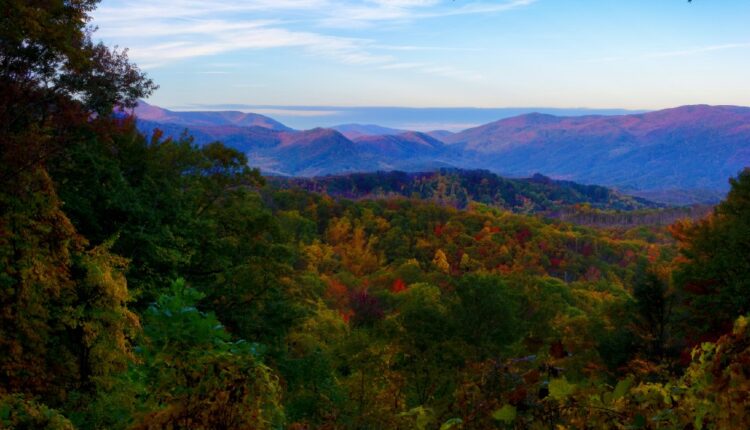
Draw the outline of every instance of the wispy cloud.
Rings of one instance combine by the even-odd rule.
[[[584,62],[591,63],[608,63],[620,61],[624,60],[627,58],[620,56],[607,56],[605,57],[595,58],[587,60]]]
[[[402,62],[400,63],[393,63],[387,64],[380,66],[380,69],[387,70],[392,70],[413,69],[417,69],[427,67],[430,65],[424,63],[418,62]]]
[[[157,2],[151,2],[143,0],[122,0],[113,5],[111,3],[102,5],[95,13],[96,22],[109,24],[117,22],[139,21],[160,18],[166,20],[181,18],[197,18],[221,15],[235,15],[239,13],[297,11],[315,11],[330,4],[328,0],[250,0],[231,2],[219,2],[211,0],[161,0]]]
[[[385,21],[406,22],[425,19],[459,15],[497,13],[528,6],[536,2],[537,0],[476,1],[460,5],[456,2],[448,2],[436,0],[374,0],[347,5],[321,20],[322,25],[337,27],[359,27],[371,25]]]
[[[175,36],[175,40],[167,43],[153,44],[146,43],[134,46],[131,50],[131,54],[137,61],[147,64],[152,68],[183,59],[220,54],[228,52],[255,49],[288,48],[303,48],[311,53],[323,56],[348,64],[378,64],[394,61],[391,56],[372,53],[365,49],[367,41],[324,35],[316,33],[295,31],[277,27],[272,27],[262,22],[237,24],[228,23],[224,29],[218,21],[193,27],[187,26],[185,31],[177,31],[173,27],[170,34]],[[166,34],[169,29],[161,30]],[[163,23],[168,28],[169,24]]]
[[[410,70],[421,73],[448,78],[461,81],[479,81],[484,77],[480,74],[451,66],[438,66],[422,62],[398,62],[396,63],[390,63],[379,66],[379,69],[384,70]]]
[[[258,108],[253,110],[253,112],[265,115],[274,115],[298,117],[320,117],[337,115],[341,112],[330,110],[307,110],[285,109],[263,108]]]
[[[265,106],[243,105],[216,105],[194,104],[186,106],[172,106],[173,109],[184,111],[217,111],[236,110],[244,112],[250,112],[265,115],[284,117],[298,117],[302,118],[309,117],[326,117],[339,115],[343,112],[339,110],[325,109],[310,107],[295,107],[275,106],[271,107]]]
[[[729,43],[703,46],[672,50],[668,51],[654,52],[641,55],[627,56],[608,56],[586,60],[587,63],[605,63],[625,61],[640,60],[681,57],[687,57],[728,50],[745,49],[750,49],[750,42],[744,42],[742,43]]]
[[[475,122],[455,123],[440,121],[433,122],[412,122],[399,125],[405,129],[426,132],[428,131],[443,130],[454,132],[458,132],[481,125],[481,122]]]
[[[750,43],[729,43],[727,44],[723,44],[699,47],[691,48],[680,50],[662,52],[658,52],[646,55],[645,58],[658,58],[675,57],[690,56],[719,51],[750,48]]]
[[[437,51],[460,52],[477,52],[484,51],[484,48],[463,47],[441,46],[427,46],[405,45],[373,45],[372,48],[396,51]]]
[[[348,65],[361,66],[373,66],[393,70],[404,70],[461,80],[475,80],[481,78],[478,74],[442,64],[418,63],[398,58],[400,52],[427,51],[468,51],[472,48],[384,44],[372,39],[370,33],[364,39],[340,34],[335,28],[347,27],[352,29],[377,23],[404,23],[417,20],[464,14],[482,14],[507,11],[532,4],[537,0],[479,0],[464,4],[435,0],[242,0],[232,2],[219,2],[204,0],[166,0],[154,3],[143,0],[120,0],[103,6],[96,12],[94,23],[101,27],[99,36],[112,41],[127,40],[131,55],[144,69],[152,69],[185,59],[249,50],[288,48]]]

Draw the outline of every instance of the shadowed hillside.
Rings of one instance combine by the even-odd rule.
[[[567,181],[556,181],[538,174],[526,179],[507,179],[485,170],[470,170],[443,169],[435,172],[419,173],[407,173],[398,171],[354,174],[313,178],[269,178],[271,183],[282,188],[298,188],[327,195],[352,199],[399,197],[416,198],[458,208],[467,208],[472,202],[522,213],[550,213],[576,205],[585,204],[597,209],[612,210],[633,210],[659,208],[658,204],[641,198],[628,196],[604,187],[579,184]]]

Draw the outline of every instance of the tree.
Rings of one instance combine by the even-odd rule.
[[[144,317],[144,333],[140,353],[144,365],[134,372],[134,377],[143,388],[141,400],[149,411],[138,419],[134,429],[160,429],[164,428],[183,429],[201,428],[244,429],[261,429],[279,428],[284,419],[280,403],[280,389],[276,376],[259,358],[258,345],[241,340],[233,340],[213,314],[199,311],[196,306],[203,295],[196,290],[186,286],[182,279],[172,283],[169,293],[163,294],[147,311]]]
[[[83,407],[85,397],[110,389],[114,375],[125,370],[130,356],[129,338],[138,325],[138,319],[126,306],[130,298],[123,272],[125,261],[111,254],[107,245],[91,248],[65,215],[46,165],[52,155],[60,155],[70,143],[106,124],[114,106],[133,106],[139,97],[148,95],[155,87],[127,58],[127,54],[91,42],[90,14],[98,0],[43,0],[39,1],[5,0],[0,3],[0,127],[0,324],[0,390],[36,396],[50,406]]]
[[[73,430],[75,429],[71,422],[58,412],[34,401],[26,399],[21,395],[4,395],[0,394],[0,427],[12,429],[32,429],[55,430]]]
[[[31,2],[23,0],[4,0],[2,4],[3,13],[0,17],[0,144],[2,148],[2,162],[0,166],[0,181],[3,185],[24,170],[29,170],[60,151],[77,131],[90,125],[92,116],[108,117],[115,106],[133,107],[140,97],[148,95],[157,87],[129,61],[125,51],[111,50],[101,43],[96,44],[91,40],[92,28],[88,26],[90,14],[99,0],[66,1],[62,0],[47,0]]]
[[[640,336],[644,344],[646,354],[653,359],[659,360],[664,358],[670,333],[669,331],[672,320],[672,316],[674,308],[674,292],[670,289],[669,282],[665,278],[664,273],[660,274],[657,269],[653,268],[646,271],[636,279],[633,289],[633,295],[636,313],[634,319],[636,327],[636,334]]]
[[[244,154],[218,143],[198,147],[187,135],[175,140],[162,138],[158,132],[149,139],[140,134],[132,120],[111,120],[102,133],[88,133],[80,139],[70,142],[64,154],[48,164],[68,214],[78,230],[95,245],[117,236],[112,247],[113,251],[132,260],[127,273],[131,289],[141,293],[145,302],[153,300],[162,288],[177,276],[185,276],[192,281],[214,279],[229,269],[228,265],[241,262],[249,254],[240,252],[240,247],[256,249],[266,241],[260,239],[271,218],[252,197],[254,189],[264,182],[258,170],[249,168]],[[238,235],[244,235],[247,241],[238,241]],[[271,237],[273,232],[270,227],[267,231]]]
[[[432,262],[441,272],[446,273],[450,273],[450,265],[448,261],[447,257],[444,251],[440,249],[437,249],[434,256]]]
[[[474,348],[479,358],[485,358],[505,350],[522,335],[524,326],[517,316],[520,306],[518,298],[501,278],[496,276],[471,274],[463,276],[459,281],[455,291],[457,300],[452,313],[458,321],[458,334],[469,347]]]
[[[682,314],[685,329],[694,335],[709,334],[717,336],[730,330],[735,319],[750,312],[750,264],[750,169],[746,169],[735,178],[730,180],[731,189],[725,200],[715,208],[714,213],[706,219],[694,223],[686,222],[677,223],[670,230],[677,240],[681,256],[675,271],[675,281],[683,296],[687,311]]]
[[[130,297],[122,272],[126,262],[110,253],[106,244],[86,251],[86,240],[77,233],[61,209],[61,204],[54,191],[50,179],[42,169],[22,172],[17,178],[27,186],[20,190],[0,190],[0,306],[3,310],[0,316],[0,378],[4,390],[40,395],[46,401],[56,405],[68,398],[68,389],[90,394],[99,389],[108,390],[111,376],[126,369],[130,354],[129,339],[138,325],[138,318],[126,307]]]

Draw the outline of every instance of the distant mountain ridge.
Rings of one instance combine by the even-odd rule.
[[[536,172],[586,183],[595,183],[637,190],[689,189],[698,190],[728,190],[727,179],[750,164],[750,107],[695,105],[633,115],[609,116],[561,117],[538,114],[531,114],[502,120],[460,132],[446,138],[447,143],[461,146],[468,153],[474,153],[481,166],[512,175],[524,176]]]
[[[170,136],[179,136],[187,127],[198,144],[219,140],[246,153],[251,165],[259,167],[267,174],[308,177],[334,174],[396,170],[414,172],[448,168],[484,169],[510,177],[527,177],[536,173],[586,184],[599,184],[668,203],[688,203],[710,201],[720,197],[728,188],[728,179],[750,164],[750,107],[695,105],[638,114],[566,117],[534,113],[504,119],[456,133],[441,131],[427,133],[411,132],[370,125],[349,124],[333,129],[294,130],[266,116],[236,112],[175,112],[147,105],[136,109],[140,129],[148,134],[157,127]]]
[[[447,107],[351,106],[234,104],[193,104],[186,108],[176,108],[172,110],[209,111],[229,110],[258,113],[271,116],[276,120],[294,129],[303,130],[319,127],[332,128],[347,124],[370,125],[400,130],[415,130],[419,131],[442,130],[459,131],[498,120],[535,112],[545,113],[560,116],[603,115],[616,115],[642,113],[648,110],[577,108],[523,107],[507,108]]]
[[[151,105],[141,100],[138,105],[134,110],[135,116],[142,120],[154,122],[162,124],[169,124],[182,125],[191,127],[200,126],[217,126],[260,127],[278,131],[291,131],[292,129],[269,117],[263,115],[252,113],[246,113],[238,111],[174,111]]]

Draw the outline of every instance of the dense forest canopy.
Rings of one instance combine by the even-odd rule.
[[[324,176],[316,178],[273,177],[270,183],[282,187],[296,187],[333,196],[354,199],[371,198],[412,197],[458,208],[466,209],[473,201],[521,213],[551,213],[576,205],[587,205],[595,209],[631,211],[639,209],[654,209],[664,206],[645,199],[624,195],[614,190],[594,185],[584,185],[568,181],[554,180],[539,174],[523,179],[507,179],[485,170],[441,169],[435,172],[411,173],[397,171]]]
[[[750,337],[747,315],[750,310],[750,170],[739,172],[726,199],[702,220],[677,222],[668,229],[657,225],[591,227],[507,209],[493,200],[503,189],[486,190],[491,201],[454,205],[417,198],[338,199],[294,186],[268,186],[244,155],[217,142],[198,147],[187,134],[178,139],[141,135],[132,119],[112,114],[154,91],[155,85],[120,52],[93,42],[88,22],[96,0],[1,1],[0,29],[0,428],[21,429],[288,429],[689,428],[747,428],[750,424]],[[504,183],[512,192],[542,189],[540,184]],[[569,190],[573,197],[599,188]]]

